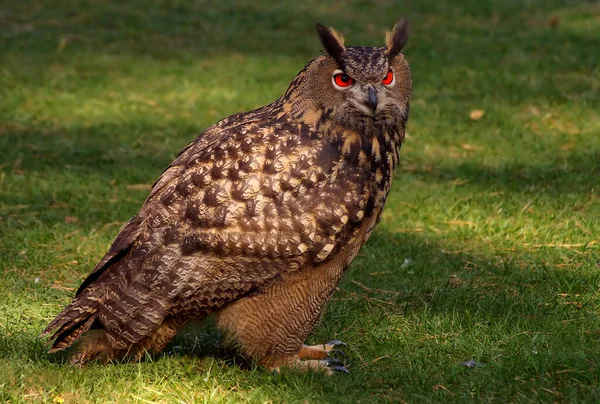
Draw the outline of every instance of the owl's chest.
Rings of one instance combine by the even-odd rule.
[[[345,137],[340,147],[341,161],[338,177],[341,177],[341,182],[356,180],[360,183],[359,188],[362,195],[358,198],[360,213],[364,212],[363,218],[353,232],[355,245],[360,246],[366,242],[374,228],[381,219],[386,200],[392,185],[393,172],[399,161],[399,149],[401,145],[401,138],[392,132],[382,131],[368,136],[358,136],[350,134]],[[358,251],[349,256],[350,261]]]
[[[369,197],[367,203],[366,213],[365,217],[375,216],[377,221],[379,220],[388,194],[391,188],[393,176],[393,172],[399,160],[399,151],[401,144],[399,137],[387,131],[383,131],[367,136],[361,136],[353,145],[349,146],[345,144],[342,150],[344,165],[360,171],[364,181],[363,186],[368,193]]]

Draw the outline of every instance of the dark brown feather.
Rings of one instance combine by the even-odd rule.
[[[401,52],[407,41],[409,36],[410,30],[410,25],[408,21],[401,19],[394,27],[387,41],[388,53],[389,60],[396,56]]]
[[[345,69],[344,62],[342,57],[345,50],[343,45],[333,32],[328,28],[317,22],[316,26],[318,34],[325,49],[330,56],[333,57],[343,71]]]
[[[136,239],[140,232],[143,219],[140,215],[137,215],[128,222],[123,228],[111,246],[108,252],[101,261],[97,264],[93,270],[77,289],[76,296],[78,296],[91,284],[97,280],[100,275],[110,266],[124,257],[127,253]]]

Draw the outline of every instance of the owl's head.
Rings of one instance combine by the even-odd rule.
[[[317,31],[325,50],[324,54],[312,60],[298,76],[290,88],[297,94],[302,94],[304,107],[315,108],[325,113],[328,117],[347,127],[359,129],[367,125],[404,126],[408,113],[408,107],[411,90],[411,79],[409,67],[401,51],[408,37],[408,23],[402,20],[394,26],[393,31],[386,33],[386,47],[373,47],[345,46],[342,36],[330,28],[317,23]]]

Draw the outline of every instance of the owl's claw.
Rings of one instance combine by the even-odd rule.
[[[348,358],[344,351],[340,349],[336,349],[336,348],[341,347],[346,347],[349,345],[348,344],[342,341],[338,340],[333,340],[324,344],[325,349],[324,349],[326,353],[330,356],[332,356],[337,355],[343,357],[344,360]]]
[[[340,346],[342,346],[344,347],[349,345],[344,342],[339,340],[334,340],[330,341],[325,344],[326,346],[330,346],[333,348]]]
[[[303,345],[301,349],[298,354],[299,358],[312,359],[325,359],[330,356],[338,354],[346,358],[346,354],[342,351],[335,348],[340,347],[347,346],[347,344],[341,341],[337,340],[333,340],[328,342],[324,344],[312,345]]]
[[[330,356],[322,360],[321,362],[326,365],[326,366],[329,371],[328,373],[331,374],[334,372],[341,372],[346,374],[350,374],[349,370],[348,370],[340,360],[330,355],[340,354],[343,356],[344,360],[347,359],[346,355],[342,350],[332,349],[327,352]],[[331,341],[325,344],[326,348],[328,347],[347,346],[347,344],[337,340]]]
[[[329,352],[330,357],[331,356],[336,355],[342,356],[345,361],[347,358],[347,356],[344,351],[335,349]]]
[[[350,373],[341,361],[333,355],[343,357],[344,362],[347,357],[343,351],[335,348],[340,347],[347,346],[347,344],[338,340],[333,340],[324,344],[314,345],[303,345],[297,356],[298,360],[301,360],[301,366],[319,369],[330,375],[336,372]],[[299,367],[300,363],[296,362],[295,366]]]
[[[305,360],[297,358],[289,362],[277,364],[278,365],[272,365],[268,367],[273,373],[279,373],[282,367],[287,367],[302,371],[306,371],[310,370],[314,371],[323,372],[327,375],[330,376],[338,372],[350,374],[347,368],[338,360],[334,358],[327,358],[318,360],[314,359],[309,359]]]
[[[324,367],[326,373],[330,375],[334,373],[335,372],[342,372],[347,374],[351,374],[345,366],[343,366],[342,362],[335,358],[329,357],[327,358],[320,361],[320,362]]]
[[[323,364],[330,368],[336,367],[337,366],[341,366],[343,365],[342,362],[337,359],[332,357],[329,357],[322,360],[321,361]]]
[[[333,366],[335,367],[330,367],[328,368],[335,372],[342,372],[349,375],[350,373],[348,369],[343,366]]]

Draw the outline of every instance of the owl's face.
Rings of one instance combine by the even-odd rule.
[[[327,53],[316,58],[304,69],[303,92],[315,107],[343,126],[358,130],[371,126],[381,127],[390,126],[404,126],[407,119],[411,89],[411,79],[408,64],[400,52],[408,36],[408,25],[400,22],[388,36],[387,47],[344,47],[342,38],[332,30],[318,25],[318,31]]]

